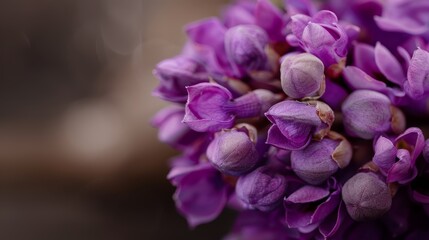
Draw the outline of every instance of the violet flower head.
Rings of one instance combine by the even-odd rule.
[[[246,175],[241,176],[238,180],[236,187],[236,193],[239,198],[251,209],[257,209],[263,211],[269,211],[278,206],[281,200],[285,196],[286,186],[287,182],[285,177],[275,172],[274,170],[264,166],[258,168],[251,172]]]
[[[249,171],[256,166],[259,159],[259,155],[256,148],[257,130],[248,124],[246,127],[227,129],[221,131],[215,134],[215,138],[210,144],[207,149],[207,157],[214,167],[223,173],[231,175],[240,175]]]
[[[352,155],[352,146],[344,137],[337,133],[330,131],[326,137],[319,142],[315,140],[302,150],[292,151],[291,156],[291,166],[296,175],[308,183],[316,185],[320,184],[326,180],[340,168],[345,168],[350,162]]]
[[[283,61],[280,68],[281,74],[281,84],[284,92],[290,97],[296,99],[301,99],[307,97],[319,97],[325,92],[325,86],[324,65],[318,58],[311,54],[307,53],[302,53],[302,54],[286,56]]]
[[[159,97],[168,101],[179,102],[186,102],[187,96],[186,86],[194,85],[203,82],[208,82],[209,78],[207,73],[201,64],[200,64],[191,58],[186,56],[178,56],[173,58],[165,60],[159,63],[156,67],[154,71],[154,75],[160,80],[160,84],[157,89],[154,90],[154,95]]]
[[[177,187],[174,197],[178,210],[186,217],[190,226],[194,227],[200,224],[209,222],[216,218],[222,211],[227,202],[228,196],[228,188],[223,181],[219,173],[209,164],[200,164],[195,166],[185,167],[177,167],[172,169],[168,175],[168,179]]]
[[[188,100],[186,104],[186,112],[183,121],[185,123],[192,129],[196,131],[203,132],[207,131],[211,132],[215,132],[225,128],[231,128],[234,124],[235,118],[246,118],[262,116],[265,111],[274,103],[278,101],[278,96],[267,90],[258,89],[244,95],[234,100],[231,93],[228,89],[217,84],[209,83],[202,83],[193,86],[187,87],[188,93]]]
[[[308,145],[312,138],[321,140],[328,132],[334,120],[334,114],[332,110],[329,106],[322,102],[316,101],[302,102],[287,100],[276,104],[270,108],[266,114],[267,118],[273,124],[268,132],[268,136],[267,143],[280,148],[290,150],[297,150],[302,149]]]
[[[295,0],[236,0],[224,9],[221,18],[212,17],[188,24],[185,28],[187,41],[180,55],[160,62],[153,71],[160,84],[154,91],[154,95],[175,105],[159,112],[151,122],[159,129],[158,138],[181,152],[171,160],[168,178],[176,188],[174,199],[178,210],[192,227],[214,220],[226,206],[240,212],[237,223],[226,239],[303,239],[342,239],[381,238],[391,239],[424,237],[428,234],[425,228],[429,223],[429,141],[424,138],[429,110],[429,0]]]
[[[304,185],[293,192],[284,199],[284,204],[286,216],[286,224],[292,228],[297,228],[301,232],[306,233],[310,232],[319,227],[328,216],[338,209],[341,199],[341,188],[333,177],[326,183],[320,186]]]
[[[369,172],[360,172],[355,175],[346,182],[342,190],[342,198],[346,205],[347,210],[352,219],[359,221],[377,218],[381,216],[390,209],[392,201],[392,197],[387,184],[378,177],[375,173]]]
[[[405,120],[401,111],[391,105],[389,98],[382,94],[374,91],[366,90],[359,90],[352,92],[343,103],[342,107],[343,117],[343,121],[346,132],[350,135],[366,139],[373,139],[376,135],[391,131],[398,133],[402,132],[405,127]]]
[[[303,14],[298,14],[291,16],[290,28],[292,33],[287,36],[287,41],[293,46],[299,46],[307,52],[316,56],[324,62],[325,67],[330,67],[331,65],[339,63],[343,61],[347,54],[349,42],[354,39],[349,39],[348,34],[338,21],[337,16],[332,11],[322,10],[311,17]],[[358,32],[360,30],[354,25],[354,32]]]

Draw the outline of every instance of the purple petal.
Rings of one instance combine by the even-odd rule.
[[[425,141],[423,133],[421,129],[412,127],[413,128],[409,128],[403,133],[395,139],[395,145],[399,148],[404,148],[409,150],[410,152],[411,157],[412,165],[414,165],[415,161],[420,154],[422,153],[425,143]]]
[[[316,9],[314,5],[311,0],[284,0],[284,5],[287,6],[287,12],[289,16],[292,16],[296,14],[303,14],[308,15],[310,16],[315,14],[316,13]]]
[[[185,167],[172,169],[169,174],[168,177],[177,188],[174,197],[178,209],[187,219],[190,226],[194,227],[200,224],[209,222],[215,219],[222,211],[227,202],[228,193],[227,189],[223,184],[221,177],[216,170],[212,168],[209,164],[201,164],[191,167]]]
[[[203,69],[201,65],[192,59],[188,57],[182,56],[177,56],[177,57],[165,60],[159,63],[154,71],[154,75],[160,80],[160,84],[154,92],[154,95],[168,101],[179,102],[185,102],[187,97],[187,92],[185,88],[187,86],[195,85],[195,84],[203,82],[208,82],[208,75]]]
[[[352,66],[347,66],[343,71],[343,75],[346,82],[348,86],[355,90],[364,89],[377,91],[382,92],[387,92],[387,87],[385,83],[381,81],[379,81],[373,78],[369,75],[360,69],[356,67]]]
[[[268,131],[268,136],[267,141],[266,143],[277,147],[286,150],[293,149],[295,150],[304,148],[311,140],[311,135],[303,130],[308,130],[305,127],[297,130],[301,130],[302,134],[304,134],[305,138],[299,138],[298,140],[303,139],[300,141],[291,141],[289,138],[285,137],[279,129],[277,125],[272,125]]]
[[[315,202],[320,200],[326,197],[330,194],[329,190],[322,188],[310,185],[306,185],[296,191],[287,197],[285,199],[285,204],[287,205],[290,203],[304,203]]]
[[[221,51],[219,52],[224,52],[224,38],[226,31],[226,29],[220,21],[216,18],[210,18],[191,23],[186,26],[186,32],[188,36],[194,43],[202,45],[210,46],[214,48],[216,52]]]
[[[254,10],[256,5],[252,2],[241,1],[234,4],[228,7],[227,8],[223,13],[223,21],[226,27],[230,28],[234,26],[245,24],[255,24]]]
[[[255,12],[256,24],[263,28],[266,31],[272,42],[283,42],[285,37],[282,33],[284,26],[285,25],[283,21],[282,14],[279,9],[275,6],[268,0],[259,0],[257,3]]]
[[[372,75],[372,74],[380,72],[375,60],[375,53],[374,48],[373,46],[361,43],[356,43],[354,46],[354,65],[358,68],[364,71],[364,72]]]
[[[185,123],[193,130],[202,132],[209,131],[217,131],[223,128],[228,128],[232,127],[234,120],[234,116],[223,109],[232,98],[232,94],[225,88],[219,85],[210,83],[201,83],[187,88],[188,92],[188,100],[186,106],[186,112],[183,121]]]
[[[303,14],[298,14],[291,16],[291,21],[290,25],[289,25],[293,34],[297,39],[297,40],[302,38],[302,33],[303,35],[304,30],[311,19],[312,18],[308,16]]]
[[[293,150],[300,149],[306,146],[310,140],[314,130],[322,124],[315,107],[307,104],[294,101],[283,101],[271,107],[266,114],[267,118],[274,124],[269,130],[267,142],[268,143],[281,148]]]
[[[386,181],[389,183],[394,182],[398,182],[402,184],[408,183],[409,182],[415,178],[417,174],[417,170],[412,165],[410,157],[410,153],[406,150],[402,149],[399,149],[397,155],[398,160],[392,167],[388,172]]]
[[[318,222],[323,220],[328,216],[337,208],[339,203],[340,203],[341,197],[341,189],[337,187],[330,195],[326,200],[317,207],[312,217],[312,222]]]
[[[375,61],[377,65],[381,72],[385,76],[391,81],[401,86],[405,80],[405,76],[402,67],[398,61],[388,49],[378,42],[375,47]]]
[[[331,25],[337,23],[338,23],[338,19],[336,15],[332,12],[327,10],[322,10],[315,14],[312,19],[312,22],[319,23],[327,24]]]
[[[331,213],[329,217],[320,224],[319,229],[320,233],[326,238],[328,238],[334,235],[340,227],[342,225],[343,221],[346,216],[346,212],[344,203],[340,202],[338,209],[332,213]]]
[[[338,111],[340,110],[341,106],[341,105],[346,98],[348,94],[348,93],[343,87],[336,83],[335,83],[329,79],[326,79],[325,84],[326,84],[325,91],[325,92],[320,99],[330,106],[333,110]]]
[[[384,174],[386,174],[393,165],[395,162],[397,151],[396,147],[393,144],[390,140],[382,136],[380,136],[377,141],[374,147],[375,154],[373,158],[373,162],[381,169]]]
[[[419,48],[415,50],[411,59],[407,74],[407,80],[404,85],[405,92],[411,97],[415,99],[420,99],[424,94],[428,92],[429,88],[429,65],[427,64],[429,61],[429,52],[428,52]]]

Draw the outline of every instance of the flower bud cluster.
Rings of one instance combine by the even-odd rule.
[[[315,3],[309,0],[284,0],[284,6],[275,5],[269,0],[245,0],[235,2],[226,8],[221,18],[209,18],[186,25],[188,41],[180,55],[160,62],[153,72],[160,82],[154,92],[156,96],[177,105],[163,110],[155,116],[152,123],[159,129],[159,139],[180,151],[181,155],[172,160],[168,179],[176,188],[174,198],[178,210],[192,227],[215,220],[226,206],[241,212],[230,234],[225,239],[345,239],[363,237],[382,239],[428,239],[429,233],[424,227],[429,221],[429,140],[425,140],[423,129],[427,128],[429,112],[429,17],[429,2],[425,0],[381,1],[372,0],[366,1],[346,0],[342,3],[332,0]]]

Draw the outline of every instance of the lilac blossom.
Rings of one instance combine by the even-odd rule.
[[[406,68],[399,61],[386,47],[379,43],[374,47],[364,44],[356,44],[354,50],[354,62],[355,66],[349,66],[344,69],[343,74],[347,84],[353,89],[364,89],[378,91],[388,96],[393,101],[405,97],[404,84],[406,80],[406,75],[405,77]]]
[[[210,221],[216,218],[222,211],[228,200],[228,186],[223,181],[219,173],[209,164],[200,164],[189,167],[177,167],[172,169],[168,175],[168,179],[177,187],[174,197],[178,210],[187,218],[189,225],[193,227]]]
[[[213,132],[218,131],[224,128],[230,128],[233,126],[235,118],[246,118],[262,116],[265,111],[269,108],[272,103],[278,101],[278,97],[269,91],[260,89],[253,91],[234,100],[230,91],[220,85],[211,83],[201,83],[187,88],[188,92],[188,100],[186,104],[186,112],[183,121],[185,123],[193,130],[202,132],[209,131]]]
[[[334,114],[328,105],[317,101],[301,102],[288,100],[276,104],[270,108],[266,114],[267,118],[273,124],[269,130],[268,135],[267,143],[283,149],[294,150],[302,149],[308,145],[312,138],[321,139],[327,134],[334,120]]]
[[[292,228],[296,228],[303,233],[308,233],[320,227],[323,222],[332,214],[336,217],[339,215],[334,211],[338,211],[341,199],[341,188],[333,177],[326,184],[319,186],[305,185],[294,191],[284,199],[284,204],[286,217],[285,220],[288,226]],[[331,232],[326,229],[327,225],[323,225],[322,232],[324,233]],[[338,227],[337,224],[333,224],[333,228]],[[334,234],[332,232],[328,235]]]
[[[354,39],[350,39],[347,30],[338,21],[337,16],[331,11],[322,10],[314,15],[310,16],[302,14],[298,14],[291,16],[291,21],[289,26],[292,32],[287,37],[288,42],[293,46],[298,46],[307,52],[319,57],[327,68],[334,64],[337,64],[345,60],[347,54],[349,43]],[[350,35],[356,35],[353,33],[359,31],[357,27],[350,27]]]
[[[402,134],[392,141],[385,137],[381,136],[376,142],[374,147],[375,153],[373,161],[380,169],[381,172],[386,176],[386,180],[388,183],[393,182],[398,182],[402,184],[409,182],[415,178],[417,174],[417,170],[415,164],[417,158],[423,150],[424,146],[424,137],[422,131],[417,128],[409,128]]]
[[[177,57],[165,60],[159,63],[154,71],[154,75],[157,76],[160,81],[159,87],[154,91],[154,95],[166,100],[176,102],[185,102],[187,98],[187,93],[185,87],[188,86],[203,82],[208,82],[209,78],[207,73],[201,64],[189,57],[183,56],[177,56]]]

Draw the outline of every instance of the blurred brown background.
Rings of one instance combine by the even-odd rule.
[[[168,171],[168,158],[177,153],[157,141],[156,130],[149,125],[150,118],[160,109],[167,104],[151,96],[152,89],[157,85],[157,80],[151,75],[155,64],[161,60],[178,54],[185,40],[182,29],[184,24],[201,18],[218,15],[226,0],[92,0],[2,0],[0,6],[0,239],[218,239],[228,231],[232,221],[229,211],[214,223],[199,227],[193,231],[188,230],[186,222],[175,210],[171,197],[174,190],[165,178]]]

